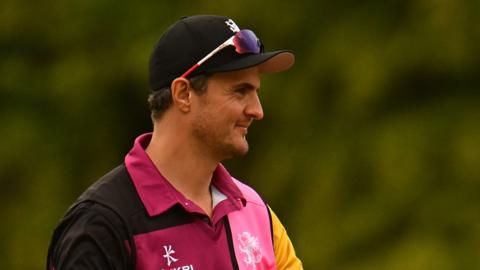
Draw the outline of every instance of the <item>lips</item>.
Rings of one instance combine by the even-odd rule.
[[[249,125],[250,127],[250,122],[246,123],[237,123],[235,127],[241,130],[246,134],[248,131]]]

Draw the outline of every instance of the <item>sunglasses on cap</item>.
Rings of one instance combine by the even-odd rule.
[[[214,55],[223,49],[229,46],[234,46],[237,53],[241,54],[250,53],[257,54],[261,52],[263,48],[261,43],[254,33],[254,32],[248,29],[242,29],[234,34],[233,36],[228,39],[208,54],[189,69],[183,74],[179,77],[185,78],[200,66]]]

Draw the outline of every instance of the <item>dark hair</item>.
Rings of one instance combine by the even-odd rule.
[[[166,110],[171,106],[172,102],[172,98],[171,91],[170,87],[165,87],[154,91],[149,95],[148,100],[149,108],[151,112],[151,117],[153,121],[160,119],[163,115]],[[201,95],[205,93],[207,89],[207,84],[211,74],[202,74],[193,77],[189,79],[192,88],[196,94]]]

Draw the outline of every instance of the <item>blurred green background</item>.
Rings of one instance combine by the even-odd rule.
[[[290,48],[296,52],[296,66],[287,73],[263,76],[261,95],[266,116],[249,133],[251,151],[246,157],[225,163],[233,175],[257,188],[284,222],[306,269],[413,269],[480,269],[480,65],[480,2],[451,0],[333,1],[127,1],[37,1],[3,0],[0,7],[0,269],[43,269],[48,245],[53,228],[66,209],[85,188],[123,160],[136,136],[151,129],[147,104],[147,63],[152,48],[165,28],[182,16],[201,13],[229,15],[240,27],[254,29],[268,50]]]

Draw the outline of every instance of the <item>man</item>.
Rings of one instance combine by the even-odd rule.
[[[55,231],[50,244],[47,269],[183,269],[302,269],[301,262],[296,256],[292,245],[280,221],[254,190],[230,176],[220,162],[247,153],[249,147],[246,138],[247,131],[253,120],[259,120],[264,116],[257,92],[260,87],[260,74],[284,71],[294,64],[294,55],[289,51],[264,52],[262,44],[251,30],[240,29],[230,18],[201,15],[183,18],[174,24],[165,32],[152,53],[150,64],[150,84],[152,92],[149,101],[154,126],[153,132],[137,138],[124,163],[107,174],[88,189],[69,210]]]

